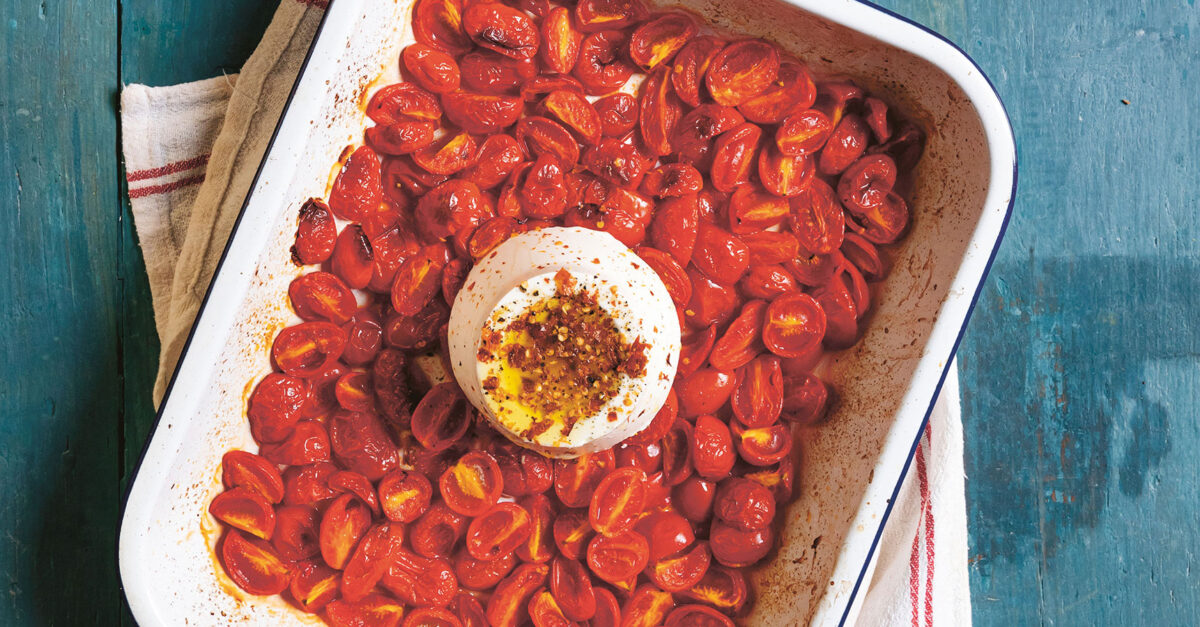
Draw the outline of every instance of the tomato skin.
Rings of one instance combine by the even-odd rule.
[[[478,599],[463,590],[455,598],[450,607],[455,613],[460,622],[462,627],[488,627],[487,620],[483,607]]]
[[[454,614],[446,609],[438,608],[417,608],[407,615],[404,620],[402,627],[463,627],[460,619]]]
[[[504,488],[504,494],[511,496],[518,497],[543,493],[553,485],[554,472],[552,462],[539,454],[524,448],[505,443],[492,448],[492,454],[500,467]]]
[[[432,496],[432,487],[428,479],[418,472],[409,472],[395,468],[380,479],[377,490],[382,512],[387,519],[401,523],[410,523],[416,520],[429,509]]]
[[[518,504],[510,502],[496,503],[487,511],[472,520],[468,528],[466,543],[468,554],[480,560],[493,560],[505,554],[511,554],[528,538],[532,525],[530,514]]]
[[[678,261],[680,265],[685,266],[691,261],[698,233],[698,206],[696,196],[691,194],[685,194],[681,196],[663,199],[659,202],[650,226],[649,235],[654,247],[669,253]]]
[[[479,560],[473,557],[468,551],[462,550],[455,556],[454,567],[457,578],[462,586],[471,590],[484,591],[491,589],[511,572],[517,563],[514,553],[505,553],[492,560]]]
[[[680,415],[688,417],[714,413],[724,406],[732,393],[735,383],[734,374],[711,368],[701,368],[690,376],[676,384],[680,403]]]
[[[711,517],[717,488],[717,483],[693,475],[674,488],[672,500],[682,515],[690,521],[696,523],[701,523],[706,521]]]
[[[337,466],[327,461],[320,461],[312,464],[297,466],[292,466],[283,471],[284,489],[284,497],[283,504],[288,505],[312,505],[331,498],[336,495],[335,491],[328,487],[327,478],[338,471]]]
[[[527,59],[536,55],[540,42],[540,37],[537,29],[530,18],[523,12],[517,9],[496,3],[476,3],[469,5],[463,15],[462,22],[464,32],[478,45],[515,59]]]
[[[423,557],[401,548],[393,552],[389,568],[382,578],[382,585],[405,603],[422,608],[444,607],[452,601],[459,589],[457,580],[450,565],[444,559]]]
[[[542,564],[522,564],[497,585],[493,594],[487,603],[486,613],[489,624],[495,627],[516,627],[527,612],[526,607],[529,600],[537,589],[543,586],[549,572],[549,566]]]
[[[400,453],[388,435],[383,424],[374,413],[338,411],[329,420],[330,440],[335,457],[344,467],[360,474],[373,481],[380,479],[386,474],[398,467]]]
[[[662,438],[657,438],[651,444],[632,444],[627,441],[615,448],[618,468],[635,467],[648,474],[654,473],[660,469],[662,452],[661,447],[657,441]],[[671,422],[673,423],[675,416],[671,414]]]
[[[696,420],[691,449],[692,461],[697,474],[708,479],[722,479],[728,476],[736,459],[729,427],[722,421],[711,415],[701,415]]]
[[[688,268],[688,274],[692,284],[692,299],[684,310],[686,323],[692,328],[702,328],[712,325],[722,325],[733,317],[736,308],[741,300],[736,290],[730,285],[718,284],[701,272],[697,271],[694,265]]]
[[[733,620],[709,606],[694,604],[677,607],[668,617],[664,627],[734,627]]]
[[[330,209],[323,201],[314,198],[306,201],[299,211],[298,225],[292,250],[293,261],[299,265],[319,264],[328,259],[332,253],[336,241],[337,227]]]
[[[480,451],[473,451],[465,455],[453,466],[444,471],[439,480],[441,494],[447,506],[464,516],[474,517],[482,515],[496,503],[503,491],[503,481],[499,466],[490,454]]]
[[[610,473],[599,482],[590,499],[589,520],[593,528],[603,535],[616,536],[632,528],[645,508],[646,502],[646,473],[641,468],[633,467],[619,468]]]
[[[633,130],[637,124],[638,104],[636,98],[627,93],[619,92],[600,99],[593,104],[600,118],[602,136],[608,137],[621,137]]]
[[[752,428],[769,426],[777,421],[783,411],[785,383],[779,359],[775,357],[763,355],[756,358],[735,373],[736,383],[729,399],[734,416],[741,424]]]
[[[280,593],[288,586],[290,574],[289,566],[282,561],[269,544],[257,538],[248,538],[239,531],[231,529],[225,533],[220,549],[221,562],[225,571],[238,587],[251,594],[267,596]]]
[[[309,389],[307,384],[302,378],[272,372],[262,379],[251,394],[248,403],[247,414],[254,439],[261,443],[282,441],[288,437],[301,417],[304,404],[309,400]]]
[[[298,422],[290,435],[283,442],[273,443],[264,443],[260,449],[260,454],[273,464],[295,466],[330,460],[330,438],[324,426],[319,422],[312,420],[303,420]]]
[[[444,502],[437,501],[410,527],[410,544],[415,552],[425,557],[431,558],[446,557],[452,554],[454,548],[466,532],[469,522],[467,518],[447,507]]]
[[[387,572],[390,560],[401,550],[404,537],[404,529],[402,525],[390,523],[382,523],[371,528],[362,538],[346,565],[342,576],[341,589],[343,598],[352,601],[359,601],[366,597]]]
[[[727,524],[720,520],[714,520],[710,532],[710,546],[714,558],[720,563],[729,567],[742,567],[751,565],[761,560],[770,552],[774,545],[774,533],[770,526],[748,531],[742,530]]]
[[[812,425],[820,423],[826,416],[830,395],[827,385],[818,377],[810,373],[806,373],[798,376],[787,377],[784,382],[783,387],[785,391],[782,401],[783,416],[786,420],[803,425]]]
[[[369,147],[364,145],[356,149],[350,156],[336,177],[329,196],[329,208],[335,216],[344,220],[357,221],[363,213],[380,201],[382,196],[381,163],[377,154]]]
[[[555,557],[551,566],[550,577],[551,593],[566,617],[572,620],[579,621],[590,620],[597,612],[597,595],[590,578],[583,564],[578,561],[560,555]]]
[[[572,460],[555,460],[554,481],[555,493],[564,505],[571,508],[586,507],[590,505],[591,497],[597,486],[610,470],[616,467],[615,456],[612,449],[599,452],[586,454]]]
[[[639,520],[636,526],[636,531],[646,538],[649,544],[648,558],[652,563],[679,553],[696,541],[692,527],[684,517],[674,512],[666,511],[659,511],[647,515]]]
[[[649,553],[649,545],[644,537],[634,531],[627,531],[611,537],[597,534],[589,543],[587,550],[587,564],[592,572],[601,579],[611,583],[624,582],[637,575],[647,565]]]
[[[739,477],[734,477],[721,482],[718,489],[714,510],[717,517],[725,523],[745,531],[766,528],[773,522],[776,511],[774,496],[769,490],[757,482]]]

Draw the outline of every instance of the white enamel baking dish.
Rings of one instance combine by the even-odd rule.
[[[746,622],[753,625],[853,624],[871,571],[880,533],[1008,219],[1015,182],[1015,149],[1009,122],[997,95],[977,66],[959,50],[933,33],[874,6],[850,0],[685,0],[680,2],[722,29],[768,37],[808,63],[817,73],[849,76],[917,119],[930,132],[912,203],[915,217],[910,235],[892,255],[892,271],[876,298],[876,308],[862,342],[834,359],[829,372],[842,397],[829,424],[799,434],[802,457],[796,480],[800,498],[788,508],[779,553],[755,574],[757,603]],[[206,505],[220,487],[219,461],[229,447],[255,448],[242,413],[250,384],[269,370],[268,351],[273,334],[289,320],[285,289],[298,270],[288,258],[298,207],[305,198],[324,195],[342,148],[359,140],[364,123],[359,96],[411,39],[407,0],[337,0],[332,3],[244,207],[163,404],[127,499],[120,535],[119,563],[126,597],[141,625],[311,624],[317,621],[278,600],[244,596],[223,574],[211,550],[218,532]]]

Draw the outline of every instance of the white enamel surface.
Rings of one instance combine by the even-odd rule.
[[[455,377],[469,400],[482,411],[499,431],[516,443],[552,457],[570,457],[609,448],[646,427],[665,401],[673,381],[681,343],[677,314],[664,284],[647,264],[609,234],[577,227],[554,227],[517,235],[504,242],[475,265],[453,305],[449,323],[450,355]],[[481,383],[497,366],[477,360],[483,329],[503,329],[497,318],[511,318],[554,292],[554,275],[561,269],[568,270],[581,289],[594,294],[600,306],[609,314],[628,341],[640,340],[648,344],[646,376],[624,377],[618,394],[594,415],[580,420],[566,435],[555,427],[533,438],[524,438],[493,397],[483,390]],[[609,412],[616,414],[616,420],[608,420]]]
[[[848,75],[933,130],[918,171],[912,232],[900,247],[889,252],[892,273],[873,298],[874,311],[862,343],[833,357],[828,372],[841,398],[828,424],[796,435],[803,458],[795,479],[799,498],[786,509],[777,558],[755,570],[757,605],[744,622],[749,625],[852,624],[856,609],[852,592],[865,570],[859,598],[870,582],[868,559],[891,494],[903,473],[1006,218],[1013,182],[1015,153],[1007,117],[985,78],[963,54],[927,32],[854,0],[685,1],[686,6],[726,30],[765,36],[804,61],[819,74]],[[338,0],[332,3],[321,35],[201,313],[129,495],[122,522],[119,559],[124,589],[135,617],[141,625],[315,624],[319,622],[282,602],[239,594],[220,570],[212,552],[217,527],[205,509],[220,488],[220,457],[230,447],[255,449],[243,416],[246,393],[271,368],[267,354],[272,335],[292,316],[286,306],[287,284],[298,271],[287,258],[298,207],[305,198],[325,195],[334,164],[345,145],[360,142],[365,121],[357,97],[411,40],[406,0]]]

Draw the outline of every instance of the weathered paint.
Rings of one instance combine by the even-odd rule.
[[[978,624],[1195,624],[1200,616],[1200,588],[1190,576],[1200,539],[1194,531],[1198,509],[1200,341],[1199,154],[1198,12],[1191,1],[1047,3],[1030,0],[885,0],[883,6],[937,29],[969,52],[995,82],[1013,117],[1023,166],[1015,216],[961,351],[974,615]],[[276,2],[179,2],[168,0],[61,0],[0,3],[0,87],[0,197],[4,202],[0,332],[0,486],[0,506],[0,625],[112,624],[122,615],[114,555],[121,478],[135,461],[152,418],[149,397],[157,348],[143,266],[122,192],[115,105],[120,82],[175,83],[235,71],[259,39]]]

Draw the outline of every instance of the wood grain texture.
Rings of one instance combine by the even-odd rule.
[[[1196,244],[1200,231],[1200,136],[1199,11],[1191,1],[1056,3],[967,0],[887,0],[886,6],[941,30],[974,57],[996,85],[1014,121],[1022,178],[1011,225],[961,349],[973,606],[977,625],[1182,625],[1200,622],[1200,590],[1194,573],[1200,541],[1196,529],[1200,399],[1195,391],[1200,380],[1200,258]]]
[[[881,4],[943,33],[973,56],[992,79],[1009,109],[1017,135],[1022,171],[1014,217],[961,351],[974,618],[979,625],[1196,624],[1200,619],[1200,587],[1195,584],[1200,433],[1197,390],[1200,385],[1200,201],[1199,44],[1200,14],[1192,1],[1045,3],[1034,0],[881,0]],[[254,47],[275,7],[274,0],[187,2],[172,0],[24,0],[0,3],[0,88],[0,200],[4,202],[0,327],[0,488],[0,625],[113,625],[122,615],[114,552],[122,478],[136,459],[153,416],[149,396],[157,351],[148,290],[121,182],[115,97],[121,82],[171,84],[235,71]]]
[[[44,2],[0,2],[0,88],[0,197],[3,201],[0,301],[0,364],[4,364],[0,384],[0,506],[0,625],[111,625],[121,603],[115,576],[115,537],[119,500],[119,423],[124,395],[119,363],[121,224],[114,101],[117,87],[116,3]]]

